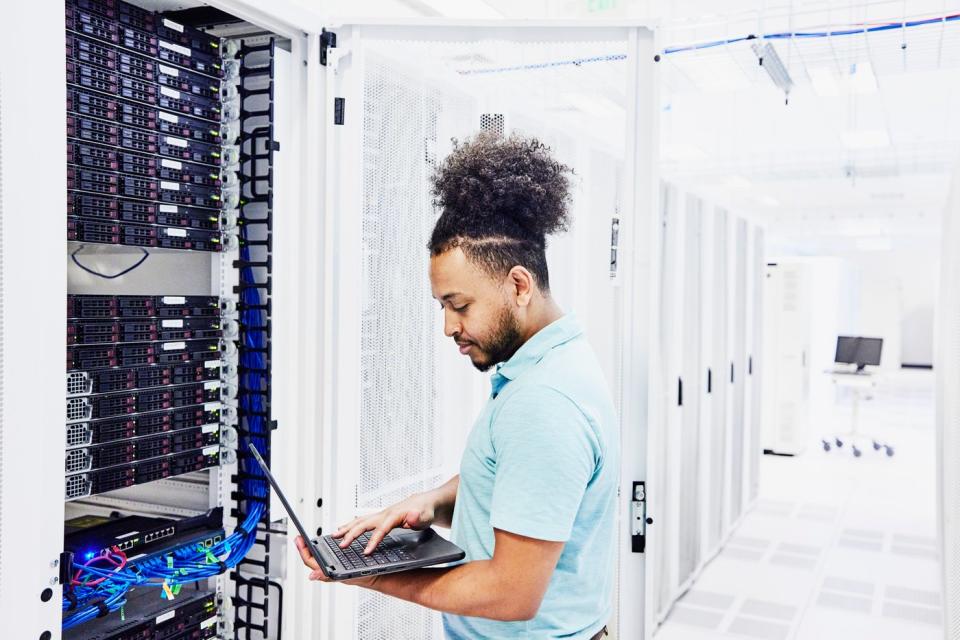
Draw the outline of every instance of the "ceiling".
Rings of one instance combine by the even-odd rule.
[[[661,172],[664,177],[757,220],[778,232],[797,236],[847,238],[868,246],[870,239],[900,237],[935,238],[960,144],[960,109],[960,20],[907,28],[823,37],[781,37],[769,41],[792,84],[787,104],[785,92],[776,85],[759,61],[752,40],[662,55],[660,65]],[[422,15],[458,18],[556,18],[560,17],[641,18],[658,24],[659,46],[664,49],[754,35],[793,32],[811,33],[855,29],[960,13],[960,0],[833,1],[815,0],[372,0],[332,0],[320,6],[325,12],[348,16],[390,18]],[[300,0],[317,8],[317,0]]]

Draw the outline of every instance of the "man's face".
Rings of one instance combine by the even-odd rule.
[[[462,354],[469,356],[473,365],[480,371],[485,371],[497,363],[507,360],[522,343],[522,336],[509,281],[505,278],[501,283],[472,263],[458,246],[442,254],[431,257],[430,276],[433,297],[441,303],[444,315],[444,334],[453,338]]]

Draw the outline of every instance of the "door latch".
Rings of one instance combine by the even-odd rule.
[[[647,503],[646,501],[645,482],[641,481],[633,481],[632,486],[631,515],[630,519],[631,547],[632,552],[637,553],[644,553],[646,544],[646,526],[653,523],[652,518],[647,517],[646,507]]]

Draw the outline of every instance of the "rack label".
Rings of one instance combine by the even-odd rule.
[[[219,430],[220,424],[208,424],[201,427],[201,433],[210,433],[215,432]]]
[[[162,120],[176,124],[179,123],[179,118],[176,116],[162,111],[158,111],[158,117]]]
[[[220,368],[221,366],[221,360],[211,360],[204,363],[204,367],[209,369]]]
[[[176,305],[183,305],[186,301],[185,297],[181,296],[164,296],[161,301],[165,304]]]
[[[160,93],[168,97],[179,100],[181,96],[180,92],[176,90],[172,89],[168,87],[160,87]]]
[[[218,454],[219,450],[219,445],[213,445],[203,449],[202,452],[204,456],[210,456]]]
[[[179,72],[177,69],[160,64],[158,64],[158,68],[161,73],[174,77],[179,77]]]
[[[204,389],[207,390],[217,389],[220,387],[220,383],[217,381],[209,381],[204,384]]]
[[[215,625],[217,621],[217,616],[214,616],[200,623],[201,629],[206,629],[210,627]]]
[[[167,159],[161,159],[161,166],[168,168],[179,170],[182,170],[183,164],[179,161]]]
[[[189,48],[178,45],[161,40],[159,42],[159,46],[175,52],[180,54],[184,56],[191,57],[191,52]]]
[[[170,320],[162,320],[161,325],[162,328],[182,328],[184,325],[184,321],[181,319],[174,319]]]
[[[188,146],[188,142],[184,139],[167,136],[164,141],[168,144],[182,148],[186,148]]]
[[[177,31],[183,33],[184,29],[183,25],[181,25],[168,19],[164,18],[163,21],[164,26]]]
[[[176,614],[176,610],[171,610],[156,617],[155,624],[160,624],[174,618]]]
[[[221,408],[221,402],[212,402],[210,403],[204,403],[204,412],[210,412],[219,411]]]
[[[186,346],[186,343],[182,341],[178,342],[171,342],[163,343],[162,350],[166,351],[177,350],[184,350]]]
[[[177,205],[161,204],[159,207],[159,211],[163,213],[177,213]]]
[[[187,232],[185,229],[171,228],[165,228],[164,231],[167,236],[178,237],[184,238],[187,237]]]

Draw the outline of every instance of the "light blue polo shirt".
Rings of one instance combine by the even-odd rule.
[[[574,316],[566,314],[531,337],[492,376],[492,396],[473,427],[461,463],[459,486],[452,524],[452,540],[466,551],[466,561],[490,559],[494,551],[494,528],[541,540],[566,542],[536,618],[529,621],[507,622],[444,614],[445,635],[453,639],[546,638],[589,639],[607,623],[611,614],[616,549],[615,520],[619,465],[619,435],[613,400],[596,357]]]

